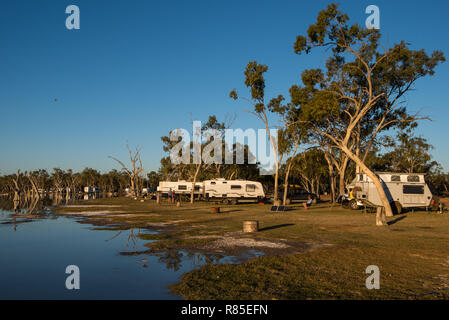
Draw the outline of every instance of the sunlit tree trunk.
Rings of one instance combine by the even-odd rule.
[[[197,164],[196,170],[194,175],[192,185],[191,196],[190,203],[193,204],[194,202],[194,196],[196,180],[199,172],[202,165],[201,164]]]
[[[288,165],[285,175],[284,184],[283,204],[285,206],[287,201],[288,187],[288,181],[289,175],[293,162],[293,158],[291,158]]]
[[[342,145],[342,150],[347,154],[349,158],[355,162],[355,164],[359,166],[362,172],[366,174],[373,182],[379,195],[382,204],[385,209],[385,213],[387,217],[393,217],[393,212],[389,201],[382,184],[378,176],[365,165],[360,158],[353,153],[346,147]]]

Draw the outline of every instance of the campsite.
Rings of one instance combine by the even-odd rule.
[[[273,306],[283,309],[278,300],[289,300],[294,311],[306,300],[449,300],[449,147],[447,135],[449,73],[447,31],[448,1],[412,5],[404,0],[371,4],[355,2],[257,1],[113,1],[106,6],[100,1],[75,1],[70,5],[53,0],[17,2],[5,0],[0,13],[3,65],[0,75],[3,91],[0,97],[0,134],[0,300],[155,300],[147,306],[176,312],[176,316],[230,317],[238,315],[280,318]],[[226,300],[242,300],[225,305]]]
[[[324,202],[316,204],[306,211],[300,203],[293,205],[285,212],[270,212],[270,205],[247,204],[221,205],[222,211],[217,214],[210,212],[215,203],[197,202],[193,208],[187,203],[178,208],[167,199],[158,205],[154,199],[147,202],[135,201],[129,198],[91,200],[92,207],[62,207],[56,211],[61,214],[87,216],[87,222],[97,226],[108,226],[112,230],[121,229],[129,231],[147,227],[162,233],[142,237],[150,242],[144,245],[149,249],[139,252],[140,256],[155,253],[181,250],[215,255],[238,256],[252,250],[259,252],[259,257],[244,260],[243,265],[211,264],[183,275],[182,281],[173,285],[171,291],[187,299],[298,299],[327,297],[351,299],[446,299],[448,285],[447,260],[449,253],[447,245],[449,220],[448,215],[423,210],[401,214],[388,221],[388,227],[380,231],[375,225],[375,214],[347,209]],[[385,275],[382,279],[382,291],[365,290],[366,266],[377,264]],[[242,222],[248,220],[259,220],[259,233],[242,233]],[[101,213],[105,204],[114,206],[109,213]],[[248,291],[248,283],[252,284]]]

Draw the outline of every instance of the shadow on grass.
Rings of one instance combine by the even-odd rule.
[[[408,216],[403,216],[399,217],[391,221],[387,222],[387,225],[392,225],[406,218]]]
[[[280,228],[285,227],[291,226],[295,225],[290,223],[288,224],[284,224],[276,225],[272,226],[259,229],[259,232],[264,231],[266,231]]]

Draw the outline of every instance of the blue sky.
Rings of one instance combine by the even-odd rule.
[[[228,99],[229,91],[235,88],[241,93],[247,92],[243,84],[243,71],[249,60],[256,60],[269,66],[267,77],[267,95],[287,94],[291,84],[298,83],[301,72],[308,68],[322,67],[325,59],[319,54],[297,56],[293,52],[293,44],[297,35],[302,35],[329,1],[220,1],[124,1],[76,0],[40,1],[0,0],[0,7],[0,174],[13,172],[18,168],[25,170],[57,167],[81,170],[86,166],[106,171],[117,167],[108,155],[126,160],[126,143],[143,146],[142,159],[146,170],[156,170],[163,153],[160,137],[179,127],[190,129],[190,120],[205,120],[213,113],[221,120],[228,114],[236,114],[235,128],[258,128],[262,125],[251,115],[243,111],[250,106]],[[381,13],[381,29],[386,45],[406,39],[415,49],[442,50],[449,59],[449,3],[445,1],[341,1],[341,9],[349,14],[351,21],[365,25],[365,8],[372,3],[380,7]],[[435,76],[420,80],[407,98],[410,110],[421,110],[435,121],[422,123],[417,131],[436,147],[432,155],[449,171],[449,144],[447,131],[449,116],[449,61],[439,67]],[[68,30],[65,26],[65,8],[71,4],[79,5],[81,13],[81,30]]]

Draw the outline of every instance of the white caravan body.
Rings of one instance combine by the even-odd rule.
[[[235,180],[216,179],[212,180],[208,180],[204,181],[205,194],[206,198],[219,198],[223,199],[227,198],[236,199],[261,199],[265,197],[265,195],[262,184],[260,182],[244,180]]]
[[[195,189],[194,193],[201,195],[206,199],[232,199],[236,200],[253,199],[261,199],[265,197],[265,195],[262,184],[260,182],[244,180],[226,180],[221,178],[221,179],[208,180],[195,183]],[[184,181],[178,181],[174,182],[166,181],[160,181],[157,189],[158,193],[167,194],[170,190],[175,192],[175,194],[190,194],[192,189],[192,182]]]
[[[183,180],[182,180],[174,182],[170,181],[161,181],[159,182],[159,186],[157,187],[157,191],[164,194],[167,194],[170,190],[175,192],[175,194],[191,194],[192,188],[192,182],[190,182]],[[195,188],[194,193],[197,194],[203,194],[203,183],[201,182],[196,182],[195,184]]]
[[[397,202],[404,208],[421,207],[429,207],[432,198],[432,194],[425,181],[424,174],[410,173],[398,173],[378,172],[377,175],[380,179],[390,203]],[[370,206],[381,206],[382,204],[380,197],[372,180],[365,174],[359,173],[348,187],[348,191],[358,187],[357,189],[356,196],[359,204],[361,203]]]

